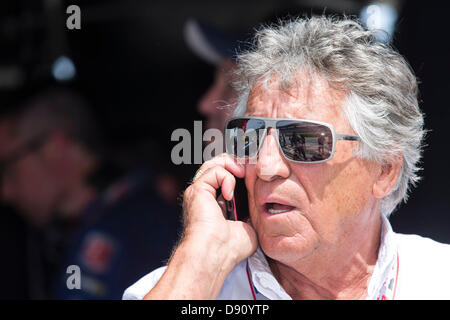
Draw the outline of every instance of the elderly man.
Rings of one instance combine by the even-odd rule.
[[[319,17],[289,21],[279,26],[262,29],[257,33],[254,50],[239,56],[238,90],[240,94],[235,118],[227,122],[225,139],[228,145],[236,134],[250,135],[252,129],[262,133],[245,145],[247,153],[237,147],[237,154],[219,156],[203,164],[184,196],[185,229],[184,235],[166,267],[153,271],[125,291],[124,299],[400,299],[449,298],[450,246],[414,235],[401,235],[393,232],[387,219],[399,202],[406,200],[408,188],[416,182],[423,135],[423,117],[417,103],[417,82],[406,61],[390,47],[376,42],[371,33],[352,20]],[[250,216],[249,222],[226,220],[216,199],[219,186],[225,200],[232,200],[236,177],[245,178]],[[290,141],[294,133],[305,137],[305,156],[298,161]],[[325,136],[323,148],[319,142],[321,136]],[[248,156],[239,159],[239,150]]]

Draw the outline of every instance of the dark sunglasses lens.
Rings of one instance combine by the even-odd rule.
[[[225,129],[226,147],[227,153],[231,154],[240,158],[247,157],[253,157],[257,155],[259,144],[259,137],[265,125],[264,121],[256,119],[247,119],[243,118],[241,119],[234,119],[229,121]]]
[[[325,160],[330,158],[332,152],[333,142],[333,137],[331,129],[326,126],[319,124],[297,121],[282,120],[277,123],[277,128],[279,131],[279,142],[284,154],[289,160],[311,162],[316,162]]]

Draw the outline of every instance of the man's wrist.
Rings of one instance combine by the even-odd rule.
[[[175,254],[180,254],[179,260],[186,262],[187,261],[192,262],[193,266],[211,275],[216,274],[223,276],[220,274],[226,274],[225,277],[235,267],[237,259],[235,252],[230,246],[230,242],[221,242],[214,239],[206,240],[202,238],[197,238],[191,237],[184,240],[180,245]]]
[[[215,299],[220,291],[224,281],[235,265],[236,260],[232,253],[226,246],[219,246],[213,241],[207,241],[197,238],[185,238],[175,251],[163,276],[155,287],[146,298],[165,299]]]

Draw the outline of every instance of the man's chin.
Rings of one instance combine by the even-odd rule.
[[[285,264],[290,264],[298,261],[310,255],[314,250],[314,246],[312,246],[311,242],[303,238],[296,236],[288,236],[279,235],[271,237],[269,236],[263,237],[259,237],[259,243],[263,251],[267,256],[273,260],[278,261]]]

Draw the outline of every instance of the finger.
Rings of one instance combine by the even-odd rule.
[[[223,153],[206,162],[198,169],[204,172],[213,167],[218,166],[222,167],[231,172],[235,176],[242,178],[245,176],[245,166],[237,161],[235,158],[225,153]]]
[[[258,241],[255,229],[250,224],[240,221],[235,221],[233,225],[235,229],[235,234],[239,236],[234,239],[239,245],[241,250],[244,254],[240,257],[238,263],[255,252],[258,246]]]
[[[216,197],[216,189],[221,188],[223,196],[225,200],[230,200],[232,199],[235,186],[236,182],[234,175],[224,168],[220,166],[216,166],[206,170],[194,183],[206,189],[212,194]]]

